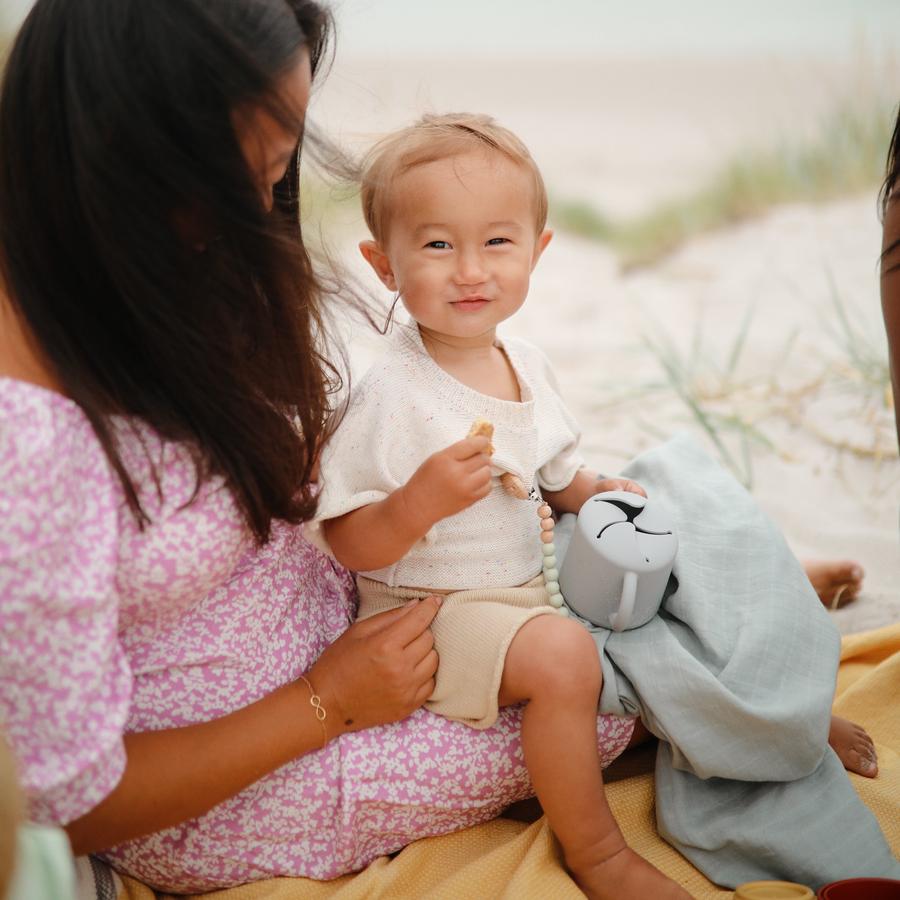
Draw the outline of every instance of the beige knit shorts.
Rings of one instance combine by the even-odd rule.
[[[477,729],[486,729],[494,723],[498,714],[498,696],[507,650],[517,631],[532,617],[557,612],[548,602],[543,576],[539,575],[520,587],[450,590],[393,587],[359,576],[357,580],[360,598],[358,619],[364,619],[381,612],[399,607],[409,600],[439,594],[444,600],[431,626],[439,659],[435,690],[425,704],[427,708],[445,717],[457,720]]]

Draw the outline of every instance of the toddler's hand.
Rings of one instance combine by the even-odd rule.
[[[624,491],[636,493],[645,497],[647,496],[646,492],[641,485],[629,479],[613,478],[605,478],[596,480],[595,493],[600,493],[610,491]]]
[[[429,527],[440,520],[464,510],[487,495],[491,489],[491,477],[490,458],[488,454],[489,440],[481,435],[464,439],[430,456],[416,471],[404,488],[407,507],[416,520],[427,522]]]

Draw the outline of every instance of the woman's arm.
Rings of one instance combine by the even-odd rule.
[[[888,342],[890,366],[898,440],[900,446],[900,365],[900,200],[894,199],[889,203],[885,212],[883,238],[881,268],[881,302]]]
[[[197,817],[288,761],[322,746],[323,735],[313,709],[308,704],[309,692],[302,681],[287,685],[252,705],[215,721],[178,728],[124,736],[127,764],[119,784],[98,806],[66,827],[75,854],[95,852],[133,838]]]
[[[198,816],[289,761],[322,747],[325,734],[310,702],[310,690],[302,680],[286,685],[253,704],[212,722],[125,736],[126,769],[117,787],[94,809],[66,826],[75,854],[91,853]],[[354,624],[326,650],[307,675],[326,712],[325,727],[328,741],[347,732],[399,720],[418,708],[433,690],[437,659],[429,626],[440,604],[435,597]]]
[[[584,468],[579,470],[568,486],[560,491],[544,491],[544,497],[557,515],[568,512],[577,514],[588,499],[598,493],[617,490],[634,492],[646,497],[644,489],[637,483],[628,479],[616,478],[609,478]]]

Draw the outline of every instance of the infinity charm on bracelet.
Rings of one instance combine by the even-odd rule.
[[[303,674],[298,677],[303,681],[310,691],[310,696],[309,703],[314,708],[316,717],[321,724],[323,736],[323,749],[328,742],[327,729],[325,723],[327,713],[322,703],[321,698],[315,691],[309,679]]]
[[[327,715],[326,711],[322,705],[320,696],[313,693],[310,698],[310,704],[315,708],[316,716],[323,723]]]

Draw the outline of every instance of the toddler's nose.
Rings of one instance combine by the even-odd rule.
[[[485,268],[479,254],[475,253],[466,253],[459,255],[456,272],[456,280],[458,284],[465,285],[474,285],[483,283],[487,278]]]

